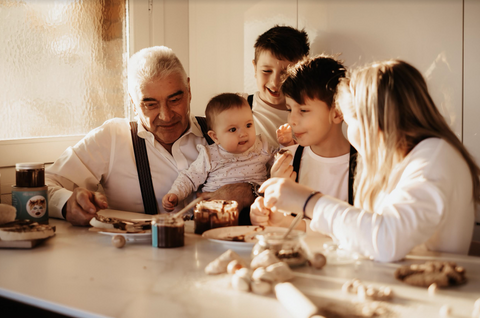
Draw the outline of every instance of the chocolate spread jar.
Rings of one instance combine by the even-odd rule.
[[[48,188],[45,184],[45,167],[44,163],[30,162],[32,163],[16,163],[16,185],[12,187],[12,205],[17,209],[16,219],[23,220],[28,219],[40,223],[48,223]]]
[[[152,222],[152,246],[160,248],[168,248],[179,247],[184,246],[184,223],[183,219],[179,218],[174,218],[169,214],[160,214],[153,217]]]
[[[203,200],[197,204],[194,210],[194,214],[195,234],[201,234],[208,230],[220,227],[234,226],[238,226],[238,216],[239,218],[238,204],[236,201],[224,200]]]

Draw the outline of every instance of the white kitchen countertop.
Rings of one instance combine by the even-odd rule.
[[[235,291],[229,285],[229,274],[210,276],[204,273],[204,266],[228,249],[225,245],[210,241],[192,233],[185,234],[185,247],[168,249],[153,248],[147,243],[127,243],[124,248],[119,249],[112,246],[111,237],[90,231],[86,228],[72,226],[64,221],[51,219],[49,223],[56,226],[56,235],[33,249],[0,249],[0,296],[71,316],[94,317],[234,317],[292,317],[276,299],[274,295],[263,296]],[[365,260],[345,265],[328,264],[320,271],[307,266],[294,269],[296,276],[291,282],[302,291],[320,308],[328,308],[348,316],[358,308],[354,295],[341,293],[341,286],[349,279],[358,278],[368,285],[390,285],[395,295],[393,300],[385,304],[392,317],[434,317],[438,315],[441,305],[449,304],[453,310],[452,317],[470,317],[475,300],[480,298],[480,258],[449,254],[421,253],[409,255],[404,262],[386,264]],[[439,290],[435,296],[429,296],[426,288],[412,287],[395,280],[393,273],[401,264],[420,263],[434,258],[453,261],[466,268],[467,284],[457,287]],[[330,240],[324,236],[306,238],[307,243],[311,248],[320,250],[323,243]],[[246,249],[235,249],[245,260],[250,260],[250,251]]]

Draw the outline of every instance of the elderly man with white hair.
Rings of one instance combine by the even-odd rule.
[[[49,188],[49,212],[51,217],[64,218],[74,225],[87,226],[91,218],[100,210],[106,208],[152,214],[163,212],[161,201],[177,177],[179,172],[187,168],[198,156],[196,144],[207,144],[201,128],[195,117],[190,116],[190,104],[191,98],[190,81],[181,63],[171,49],[162,46],[143,49],[132,56],[128,68],[128,89],[136,115],[136,121],[132,122],[125,118],[116,118],[108,120],[101,126],[93,130],[74,146],[67,149],[46,172],[46,183]],[[236,200],[240,209],[249,206],[254,200],[250,183],[224,186],[214,193],[205,195],[210,198]],[[100,184],[104,191],[99,192]]]

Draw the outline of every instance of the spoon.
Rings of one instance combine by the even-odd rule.
[[[303,213],[298,213],[293,220],[290,226],[285,234],[282,239],[285,240],[293,229],[303,217]]]
[[[200,197],[198,198],[197,198],[191,202],[181,210],[173,215],[173,218],[177,218],[181,216],[185,213],[187,212],[199,202],[204,199]]]

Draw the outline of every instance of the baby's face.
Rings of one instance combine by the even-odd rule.
[[[217,115],[214,121],[214,141],[227,151],[231,153],[239,154],[244,152],[254,145],[256,134],[254,125],[252,112],[248,104],[245,102],[241,108],[232,108],[224,111]]]
[[[256,65],[254,61],[255,76],[260,97],[262,101],[275,108],[280,109],[284,109],[285,105],[285,98],[280,89],[281,87],[281,79],[287,68],[292,62],[284,60],[279,60],[268,51],[263,51],[259,56]]]

